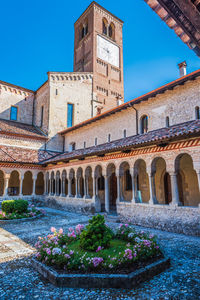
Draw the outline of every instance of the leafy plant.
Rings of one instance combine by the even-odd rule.
[[[98,214],[98,215],[89,220],[89,224],[87,225],[85,231],[84,229],[80,235],[80,247],[86,250],[92,251],[96,251],[99,247],[103,248],[107,248],[110,246],[110,242],[113,236],[113,232],[110,228],[106,226],[104,216]]]
[[[7,214],[15,212],[14,211],[14,204],[15,200],[4,200],[1,205],[2,211]]]

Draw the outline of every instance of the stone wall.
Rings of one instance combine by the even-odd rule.
[[[88,73],[83,74],[75,73],[57,73],[49,73],[50,95],[49,122],[49,141],[47,145],[47,150],[63,151],[63,141],[62,137],[58,133],[59,131],[64,130],[67,126],[67,104],[69,103],[74,105],[73,125],[77,124],[85,120],[90,118],[92,114],[92,107],[91,103],[92,97],[92,74]]]
[[[193,120],[195,119],[195,107],[199,106],[200,98],[200,79],[191,82],[187,82],[184,86],[177,86],[174,90],[165,92],[165,93],[149,99],[148,101],[144,101],[139,104],[135,104],[135,108],[138,110],[139,116],[139,133],[140,131],[140,119],[144,114],[148,115],[148,127],[149,131],[161,128],[166,127],[166,118],[168,115],[170,124],[171,125]],[[119,139],[124,137],[124,130],[126,130],[126,135],[131,136],[136,134],[136,114],[134,108],[129,108],[99,120],[95,122],[68,133],[65,136],[65,142],[66,150],[71,142],[76,142],[76,149],[83,148],[84,142],[86,140],[86,147],[94,146],[95,138],[98,140],[98,144],[102,144],[108,142],[108,134],[111,134],[111,141]]]
[[[0,118],[3,119],[10,120],[10,110],[11,106],[15,106],[18,108],[18,112],[17,121],[20,122],[28,124],[32,124],[33,114],[33,110],[34,92],[18,87],[8,83],[1,83],[0,81],[0,104],[1,102],[0,111]]]
[[[44,133],[48,134],[49,126],[49,112],[50,92],[49,83],[47,82],[43,85],[37,90],[34,105],[34,124],[42,130],[44,131]],[[41,124],[41,116],[42,106],[43,108],[43,121]],[[41,125],[42,123],[42,127]]]
[[[190,235],[200,235],[200,208],[184,207],[174,207],[166,205],[156,205],[144,204],[122,203],[118,203],[117,207],[117,211],[122,220],[130,220],[133,224],[141,226],[155,228],[167,231],[170,231],[178,233],[182,233]]]

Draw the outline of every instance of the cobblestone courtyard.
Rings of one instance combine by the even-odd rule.
[[[62,227],[65,231],[70,226],[80,223],[86,223],[89,217],[77,214],[47,209],[47,214],[43,218],[17,224],[12,224],[0,225],[0,299],[77,299],[191,299],[196,300],[200,299],[200,238],[188,236],[139,227],[135,228],[139,230],[150,231],[157,235],[163,250],[167,256],[171,257],[171,268],[165,272],[155,277],[151,280],[140,285],[137,289],[129,290],[99,289],[81,289],[59,288],[42,279],[40,275],[31,266],[30,256],[34,250],[33,246],[39,236],[48,234],[51,226],[58,228]],[[115,227],[116,223],[108,221],[110,226]]]

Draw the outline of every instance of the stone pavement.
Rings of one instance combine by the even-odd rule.
[[[200,239],[196,237],[187,236],[134,226],[138,230],[149,231],[157,235],[161,246],[166,255],[171,257],[172,265],[170,269],[165,272],[142,284],[135,289],[130,290],[100,289],[85,289],[59,288],[54,286],[40,276],[31,266],[30,256],[34,250],[33,246],[39,236],[48,234],[51,226],[58,228],[62,227],[65,231],[70,226],[80,223],[87,223],[89,216],[66,212],[45,208],[48,211],[45,217],[31,221],[17,224],[8,224],[0,225],[0,299],[6,300],[19,299],[81,299],[172,299],[187,299],[196,300],[200,299]],[[118,225],[109,219],[109,225],[114,228]]]

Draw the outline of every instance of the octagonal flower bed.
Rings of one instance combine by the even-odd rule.
[[[23,219],[34,218],[45,214],[45,211],[41,209],[37,209],[34,205],[30,204],[29,204],[27,200],[17,199],[19,200],[7,200],[3,201],[1,205],[0,216],[0,221],[14,220],[18,220],[18,219],[22,220]]]
[[[89,278],[94,278],[94,274],[98,275],[103,274],[103,276],[114,274],[118,274],[126,276],[160,260],[163,260],[163,255],[157,242],[155,236],[141,232],[138,233],[127,224],[121,224],[115,233],[105,223],[104,216],[98,215],[91,219],[86,227],[80,224],[73,228],[69,228],[68,232],[64,234],[63,229],[56,230],[52,226],[51,231],[52,233],[45,237],[40,237],[35,246],[37,249],[36,258],[33,265],[37,265],[36,259],[39,262],[36,268],[47,278],[53,275],[47,271],[52,269],[55,276],[59,277],[64,274],[68,281],[65,282],[67,286],[80,286],[80,281],[78,284],[76,274],[83,274],[82,279],[86,273]],[[88,277],[87,287],[98,286],[95,284],[90,285]],[[72,278],[76,280],[70,285]],[[72,275],[71,279],[69,280],[69,275]],[[41,266],[46,266],[46,269]],[[102,282],[102,276],[100,276],[101,280]],[[48,273],[48,276],[44,275]]]

